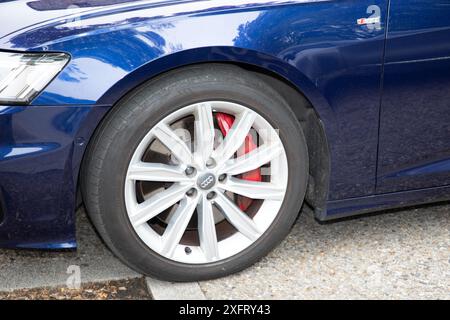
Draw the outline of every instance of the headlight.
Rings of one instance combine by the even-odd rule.
[[[61,53],[22,53],[0,52],[0,104],[27,104],[33,100],[50,82],[64,67],[70,58],[67,54]]]

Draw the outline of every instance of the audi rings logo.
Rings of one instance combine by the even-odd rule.
[[[215,183],[215,176],[212,174],[206,174],[202,176],[201,176],[198,181],[198,185],[201,189],[206,190],[212,187]]]

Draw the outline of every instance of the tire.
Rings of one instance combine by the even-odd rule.
[[[287,236],[299,213],[305,196],[308,174],[308,156],[305,138],[299,123],[284,99],[261,79],[236,66],[213,64],[193,66],[173,71],[148,82],[129,94],[116,105],[101,123],[89,144],[82,166],[81,186],[86,209],[97,230],[107,245],[117,257],[134,270],[145,275],[169,281],[196,281],[222,277],[245,269],[266,255]],[[196,110],[204,110],[198,103],[204,102],[212,111],[218,108],[210,101],[219,101],[219,105],[230,110],[234,108],[243,114],[248,111],[256,117],[253,126],[263,126],[267,124],[278,130],[283,150],[270,165],[269,182],[278,186],[275,193],[261,195],[262,199],[249,200],[250,207],[256,207],[253,221],[259,221],[254,234],[247,235],[246,223],[241,224],[228,217],[230,208],[244,208],[233,199],[243,200],[243,195],[206,191],[199,186],[214,178],[208,176],[208,181],[200,181],[202,177],[188,178],[196,183],[192,194],[183,196],[183,202],[175,204],[165,218],[157,216],[146,222],[136,221],[151,216],[143,208],[147,196],[153,201],[144,191],[148,185],[153,188],[161,183],[134,180],[134,157],[140,161],[145,157],[135,154],[151,131],[156,136],[162,122],[185,109],[195,106]],[[156,229],[165,227],[168,231],[170,221],[176,217],[176,208],[186,208],[194,197],[197,203],[205,203],[205,215],[201,217],[197,208],[189,221],[186,231],[172,232],[176,245],[161,243],[162,252],[171,252],[172,257],[157,252],[156,247],[161,244],[151,243],[152,237],[163,236]],[[214,241],[206,226],[211,226],[211,217],[217,233]],[[256,217],[264,209],[268,216],[273,215],[268,221]],[[171,163],[180,168],[186,168],[176,156]],[[276,177],[272,172],[277,172],[275,165],[288,169]],[[244,238],[249,243],[238,252],[233,252],[239,248]],[[168,188],[155,189],[155,193],[167,192]],[[146,150],[143,155],[153,157],[153,151]],[[226,207],[227,199],[234,203],[234,207]],[[232,183],[234,178],[230,174],[225,183]],[[225,158],[227,152],[223,147],[219,153]],[[192,219],[201,219],[201,223],[197,221],[197,232]],[[224,215],[219,220],[216,207]],[[217,188],[224,185],[215,180]],[[248,187],[243,193],[255,191]],[[170,185],[174,187],[185,183],[181,182]],[[179,252],[183,246],[186,256]],[[286,176],[284,185],[280,176]],[[180,247],[181,241],[189,243]],[[233,248],[226,245],[228,239]],[[236,114],[235,121],[242,119]],[[281,189],[284,196],[277,195]],[[271,212],[269,208],[280,208]],[[263,172],[260,166],[256,172]],[[152,148],[155,138],[148,148]],[[226,240],[217,240],[219,236]],[[221,162],[224,167],[228,162]],[[249,181],[235,180],[245,183]]]

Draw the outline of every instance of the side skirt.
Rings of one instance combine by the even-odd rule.
[[[390,193],[376,195],[364,197],[332,201],[327,201],[327,209],[321,212],[316,212],[316,219],[322,222],[373,212],[397,208],[450,200],[450,186],[441,186],[443,187],[438,187]]]

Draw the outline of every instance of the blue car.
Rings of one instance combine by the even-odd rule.
[[[244,269],[268,253],[287,236],[303,205],[313,209],[317,221],[326,221],[378,210],[441,201],[450,199],[450,0],[94,0],[16,0],[0,2],[0,246],[12,248],[56,249],[76,248],[75,211],[82,203],[102,239],[120,260],[140,273],[172,281],[192,281],[224,276]]]

